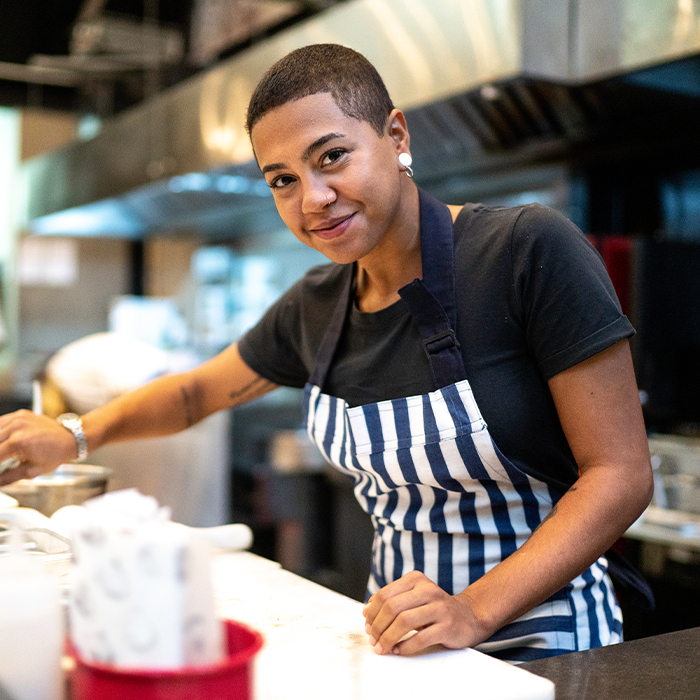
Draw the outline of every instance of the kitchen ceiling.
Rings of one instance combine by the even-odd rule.
[[[0,105],[41,107],[111,116],[221,60],[257,41],[335,4],[339,0],[0,0]],[[206,23],[206,18],[216,18],[215,22]]]
[[[81,74],[59,65],[60,61],[70,56],[72,31],[81,16],[96,17],[110,13],[135,22],[143,22],[145,3],[141,0],[108,0],[97,3],[86,0],[1,0],[0,6],[0,104],[7,106],[24,106],[43,107],[73,111],[95,111],[95,101],[104,88],[109,89],[115,109],[124,108],[143,97],[143,79],[134,72],[114,73],[105,76]],[[193,0],[162,0],[156,3],[159,20],[187,36]],[[55,60],[54,70],[42,69],[36,62]],[[162,76],[165,84],[178,77],[178,72],[170,71]]]
[[[407,113],[417,182],[447,201],[488,194],[488,186],[502,193],[505,186],[524,189],[533,185],[532,165],[590,159],[604,150],[606,167],[619,155],[637,151],[641,167],[658,166],[667,158],[694,158],[700,147],[700,6],[668,0],[398,0],[346,0],[323,14],[320,3],[304,3],[303,11],[317,14],[249,45],[187,80],[106,121],[101,132],[94,138],[28,162],[24,168],[24,221],[32,231],[46,233],[142,236],[160,232],[188,231],[219,238],[254,233],[280,223],[254,162],[243,124],[248,95],[266,67],[294,47],[318,41],[336,41],[356,48],[374,61],[397,105]],[[519,166],[531,168],[517,183]],[[197,0],[201,2],[241,2],[253,0]]]

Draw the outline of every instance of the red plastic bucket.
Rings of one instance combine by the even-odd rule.
[[[185,668],[172,671],[160,671],[117,669],[111,666],[85,661],[74,651],[75,667],[71,675],[71,700],[252,700],[253,661],[263,642],[262,636],[257,632],[238,622],[224,620],[225,636],[227,643],[227,657],[222,661],[214,665]]]

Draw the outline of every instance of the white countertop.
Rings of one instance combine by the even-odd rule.
[[[554,700],[554,683],[471,649],[452,651],[441,647],[413,657],[379,656],[374,653],[364,629],[361,603],[286,571],[278,564],[248,552],[217,549],[213,561],[214,588],[220,616],[247,624],[263,634],[264,644],[255,661],[255,700],[404,700],[444,695],[456,700]],[[55,572],[61,576],[64,592],[70,584],[70,558],[61,554]],[[4,512],[18,516],[32,514],[45,521],[40,514],[15,507]]]
[[[445,696],[475,700],[553,700],[555,687],[550,681],[471,649],[457,651],[439,650],[413,657],[379,656],[374,653],[364,630],[363,604],[284,570],[277,564],[247,552],[219,553],[214,560],[214,579],[217,598],[222,616],[248,624],[263,634],[265,642],[255,661],[255,700],[360,700],[380,698],[384,700]]]

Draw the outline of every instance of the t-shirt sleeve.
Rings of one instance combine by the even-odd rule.
[[[579,229],[559,212],[537,205],[523,208],[513,228],[511,244],[514,302],[524,327],[529,348],[543,376],[547,379],[587,359],[625,338],[632,336],[635,331],[623,312],[602,258]]]
[[[299,281],[280,297],[265,313],[258,323],[245,333],[238,343],[238,350],[245,363],[258,374],[266,379],[279,385],[299,388],[303,387],[309,374],[300,351],[301,345],[300,299],[302,282]]]
[[[238,348],[242,358],[252,369],[265,378],[279,385],[299,388],[303,387],[308,379],[315,361],[318,348],[326,330],[326,326],[344,286],[345,276],[352,273],[352,266],[329,263],[312,267],[286,292],[271,306],[258,323],[241,338]]]

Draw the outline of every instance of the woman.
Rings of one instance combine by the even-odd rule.
[[[90,450],[109,442],[177,431],[216,411],[255,398],[280,385],[305,386],[306,428],[330,462],[355,477],[357,498],[372,517],[376,530],[365,618],[370,641],[378,653],[411,654],[437,643],[454,649],[472,646],[514,662],[620,641],[621,617],[602,555],[641,513],[652,495],[649,454],[627,340],[633,330],[621,312],[602,262],[579,231],[562,217],[543,207],[498,208],[445,206],[417,188],[411,178],[410,139],[404,115],[394,107],[377,72],[360,54],[336,45],[314,45],[294,51],[270,69],[251,98],[247,124],[256,159],[274,195],[281,218],[299,240],[325,254],[333,262],[312,270],[279,300],[241,342],[189,373],[160,379],[82,417],[82,428]],[[34,476],[76,456],[72,434],[46,418],[20,412],[0,418],[0,459],[19,458],[11,477]]]

